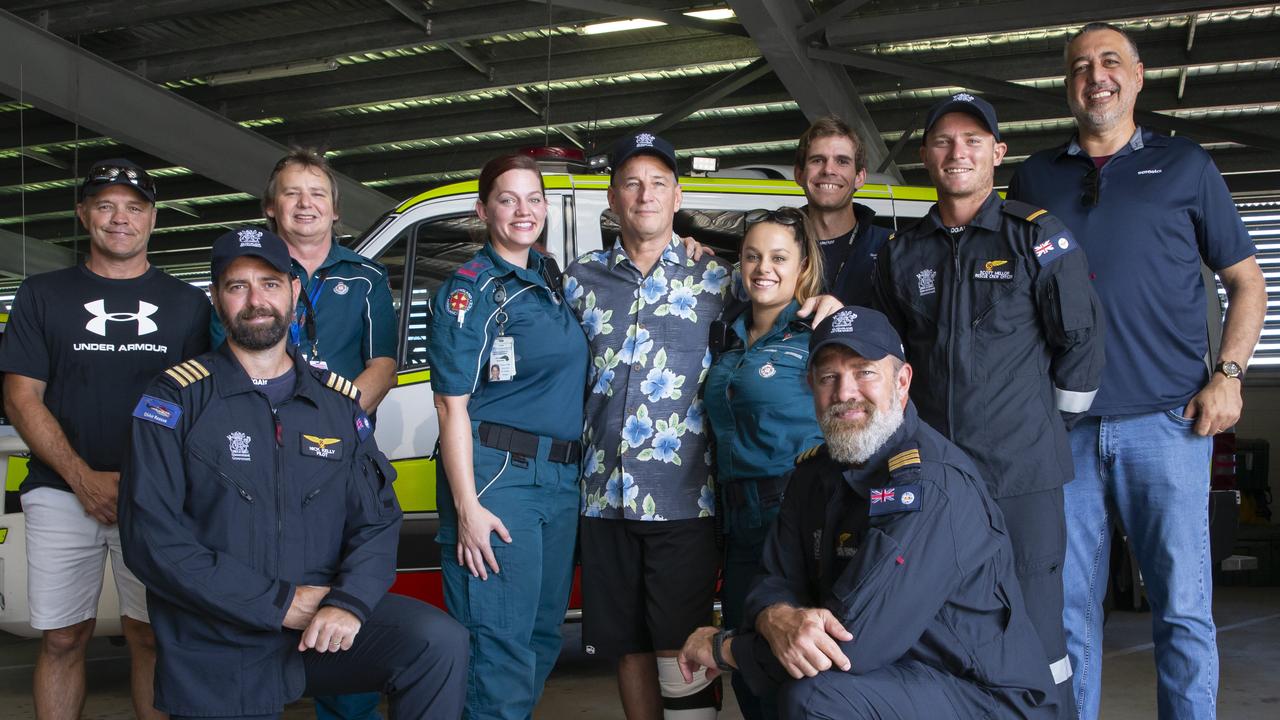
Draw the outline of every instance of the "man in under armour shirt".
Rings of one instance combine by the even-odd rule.
[[[44,631],[34,673],[35,711],[40,720],[79,717],[85,699],[85,651],[93,634],[106,557],[110,553],[120,601],[123,630],[131,651],[133,704],[138,718],[165,717],[153,708],[154,642],[145,603],[145,589],[122,562],[116,519],[116,499],[120,465],[129,443],[130,416],[149,381],[166,368],[208,350],[209,302],[202,292],[150,265],[145,251],[156,220],[155,185],[145,169],[125,159],[95,163],[82,184],[77,213],[89,236],[89,256],[83,264],[26,278],[17,292],[0,352],[0,372],[4,372],[5,411],[32,452],[28,475],[21,485],[28,559],[28,595],[32,627]]]

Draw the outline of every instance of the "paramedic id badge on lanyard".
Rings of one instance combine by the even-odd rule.
[[[516,373],[515,360],[514,337],[502,335],[494,339],[489,362],[489,381],[509,381],[513,379]]]

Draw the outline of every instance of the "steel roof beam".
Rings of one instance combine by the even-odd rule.
[[[455,72],[459,65],[449,56],[412,58],[409,62],[390,61],[386,67],[344,69],[331,73],[339,82],[319,82],[305,78],[267,95],[224,92],[220,89],[194,88],[182,94],[236,119],[314,114],[329,108],[388,102],[408,98],[428,98],[544,84],[547,80],[545,61],[533,62],[527,53],[490,59],[496,76],[492,83],[478,83],[474,75]],[[752,40],[728,36],[684,37],[642,47],[611,47],[595,44],[553,63],[551,82],[651,71],[677,70],[692,65],[753,59],[760,55]]]
[[[771,67],[763,57],[724,77],[668,110],[658,117],[644,124],[643,128],[653,133],[662,133],[694,113],[712,106],[724,98],[769,73]]]
[[[707,20],[661,9],[611,0],[528,0],[541,5],[550,4],[559,7],[567,7],[598,14],[604,17],[614,17],[652,20],[665,23],[668,25],[725,34],[748,37],[747,30],[737,23],[730,21]]]
[[[1048,23],[1055,25],[1075,25],[1097,20],[1114,20],[1152,16],[1166,16],[1241,7],[1257,7],[1258,1],[1236,0],[1021,0],[1012,2],[948,4],[934,9],[923,9],[913,3],[897,13],[857,15],[832,25],[826,32],[827,42],[834,47],[851,47],[941,37],[979,35],[1043,27]]]
[[[23,235],[4,229],[0,229],[0,248],[4,248],[0,255],[0,273],[5,273],[20,277],[26,277],[33,274],[64,268],[76,264],[76,253],[70,249],[32,237]]]
[[[946,85],[956,85],[980,92],[1064,109],[1066,101],[1062,94],[970,73],[961,73],[952,68],[942,68],[850,50],[836,51],[810,47],[808,54],[812,58],[863,69],[906,76]],[[1236,131],[1214,125],[1137,109],[1135,119],[1141,124],[1209,139],[1226,140],[1260,148],[1280,150],[1280,138],[1267,134]]]
[[[110,48],[102,48],[103,57],[131,67],[146,59],[139,67],[148,78],[156,82],[179,80],[216,73],[279,65],[319,58],[328,58],[423,45],[488,38],[493,36],[546,29],[547,10],[523,1],[495,5],[487,12],[478,12],[474,6],[433,12],[428,15],[432,29],[430,38],[423,38],[421,27],[403,22],[398,16],[369,16],[368,10],[346,16],[321,15],[322,27],[278,35],[250,44],[233,37],[218,37],[196,40],[193,47],[183,47],[180,42],[134,47],[115,52]],[[553,23],[558,26],[594,19],[593,14],[571,9],[556,8]]]
[[[275,163],[286,152],[286,148],[89,53],[10,14],[0,10],[0,32],[7,40],[0,44],[0,91],[92,128],[123,143],[187,167],[200,174],[253,195],[258,194]],[[341,175],[338,180],[343,199],[342,218],[348,227],[363,229],[395,203],[393,199]]]
[[[224,13],[279,3],[279,0],[110,0],[103,2],[79,2],[35,10],[22,10],[15,14],[47,31],[64,37],[128,27],[207,14]]]
[[[845,0],[838,5],[826,11],[804,24],[798,29],[797,33],[801,38],[808,39],[820,34],[831,25],[839,21],[862,5],[866,4],[867,0]]]
[[[827,62],[807,54],[805,41],[796,30],[814,15],[808,0],[729,0],[730,5],[758,45],[762,53],[810,122],[824,115],[835,115],[851,125],[866,144],[867,165],[878,168],[889,155],[888,150],[846,70],[838,64]],[[891,163],[885,171],[892,176],[900,175]]]
[[[1194,51],[1187,55],[1181,30],[1150,30],[1137,35],[1144,48],[1144,59],[1148,72],[1147,89],[1140,97],[1140,106],[1173,107],[1150,101],[1151,89],[1157,81],[1150,74],[1160,68],[1207,64],[1243,62],[1280,56],[1273,31],[1264,31],[1253,22],[1251,31],[1211,35],[1199,31]],[[1061,56],[1057,49],[1045,50],[1042,44],[1013,43],[990,48],[996,56],[952,58],[945,50],[914,54],[910,57],[928,64],[946,63],[947,67],[1008,80],[1018,77],[1059,77],[1063,72]],[[278,104],[286,98],[263,93],[245,95],[247,88],[240,88],[241,98],[230,95],[234,87],[183,91],[185,95],[209,107],[224,108],[234,120],[261,116],[268,105],[288,116],[294,101]],[[76,133],[73,125],[38,111],[22,113],[0,113],[0,136],[17,137],[20,118],[27,146],[70,141]],[[428,58],[417,58],[411,75],[402,60],[386,62],[385,75],[400,79],[399,95],[404,95],[404,87],[414,87],[414,92],[438,90],[440,81],[463,82],[466,74],[446,71],[443,52],[429,64],[421,62]],[[345,95],[361,92],[386,79],[358,73],[353,81],[344,80],[337,85],[307,84],[305,90],[278,91],[310,102],[313,109],[315,96],[341,101],[362,99]],[[864,94],[928,87],[931,83],[874,72],[861,73],[858,88]],[[584,60],[560,57],[553,67],[553,81],[580,76],[589,67],[601,67],[607,73],[613,63],[594,51]],[[270,136],[280,128],[304,134],[312,132],[311,125],[327,128],[350,123],[350,118],[312,112],[309,118],[292,117],[286,125],[261,129]],[[527,58],[493,45],[498,58],[492,65],[501,79],[510,81],[513,73],[526,73],[530,79],[537,74],[522,67],[531,65]],[[722,56],[727,47],[738,45],[728,56],[755,52],[754,46],[732,38],[706,37],[711,60]],[[1253,73],[1230,72],[1190,82],[1182,107],[1206,103],[1197,97],[1197,86],[1208,82],[1216,84],[1221,77],[1252,77]],[[416,111],[408,110],[385,114],[388,120],[371,123],[377,126]],[[685,60],[679,44],[661,49]],[[652,60],[646,49],[641,63],[661,62],[662,52]],[[557,98],[572,97],[583,90],[557,91]],[[1279,92],[1273,97],[1238,102],[1275,102],[1280,96]],[[634,85],[642,88],[671,81],[657,80]],[[349,67],[328,76],[344,79]],[[459,104],[483,108],[484,100]],[[470,80],[473,92],[489,89],[475,86],[475,79]],[[612,113],[614,108],[603,102],[598,106]],[[83,140],[95,137],[81,130],[79,136]],[[370,124],[366,116],[356,121],[363,125]],[[395,85],[387,85],[387,92],[395,92]],[[290,86],[303,84],[301,78]],[[609,93],[605,87],[595,92]],[[456,69],[456,62],[447,66]]]

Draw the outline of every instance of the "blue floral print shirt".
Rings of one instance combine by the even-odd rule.
[[[585,413],[585,454],[582,484],[582,513],[588,517],[657,521],[709,517],[715,513],[711,463],[700,390],[710,365],[708,326],[719,315],[731,280],[732,267],[710,255],[697,262],[687,257],[680,239],[675,236],[646,277],[629,259],[619,239],[609,248],[580,256],[565,272],[564,293],[586,331],[591,354],[590,384]]]

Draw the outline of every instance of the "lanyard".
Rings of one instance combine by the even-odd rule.
[[[845,267],[852,256],[854,244],[858,233],[858,226],[856,222],[854,227],[850,232],[844,255],[832,276],[832,281],[833,287],[827,289],[834,292],[834,285],[838,284],[841,275]]]
[[[295,346],[301,344],[301,334],[304,327],[307,336],[311,341],[311,360],[318,360],[318,338],[316,330],[316,324],[317,309],[327,274],[328,268],[319,270],[313,278],[310,290],[302,292],[300,296],[302,308],[296,310],[296,316],[290,327],[291,340]]]

